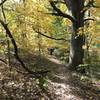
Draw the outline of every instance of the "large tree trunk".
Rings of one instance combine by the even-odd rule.
[[[75,20],[76,21],[72,23],[73,31],[72,30],[71,42],[70,51],[69,62],[69,66],[75,69],[76,69],[76,65],[77,67],[78,65],[83,63],[84,53],[84,51],[82,47],[83,47],[85,41],[85,37],[83,33],[84,23],[84,13],[82,11],[84,7],[84,0],[69,0],[69,4],[70,8],[69,10],[71,11],[72,15]]]
[[[72,33],[71,42],[70,50],[69,63],[69,67],[74,68],[72,69],[76,69],[76,68],[78,65],[83,63],[84,53],[84,49],[82,47],[84,44],[84,39],[85,41],[84,36],[84,35],[79,36],[77,37],[73,34]]]

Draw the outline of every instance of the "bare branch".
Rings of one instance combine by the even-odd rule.
[[[0,61],[4,63],[5,64],[6,64],[8,63],[4,60],[0,58]]]
[[[99,8],[99,6],[96,6],[94,3],[96,2],[94,0],[90,0],[84,7],[84,9],[80,12],[84,13],[92,7],[97,8]]]
[[[32,27],[35,32],[47,38],[55,40],[58,40],[69,41],[63,38],[56,38],[46,35],[39,31],[37,31]]]
[[[0,6],[4,4],[7,0],[3,0],[0,4]]]
[[[99,8],[99,7],[95,5],[95,1],[93,0],[89,0],[89,1],[86,6],[86,7],[90,7]]]
[[[55,13],[51,13],[52,15],[61,16],[65,18],[67,18],[73,22],[75,22],[75,19],[71,16],[62,12],[59,8],[57,8],[54,1],[50,1],[49,0],[50,4],[54,10],[55,11],[57,12]]]
[[[95,21],[95,19],[91,18],[88,18],[84,19],[84,22],[91,20],[91,21]]]
[[[70,9],[70,0],[64,0],[65,3],[68,9]]]
[[[2,3],[1,7],[4,20],[6,23],[6,16],[4,10],[3,4]]]
[[[14,54],[15,58],[19,61],[21,65],[28,73],[34,75],[32,76],[37,76],[38,77],[47,73],[48,72],[50,71],[40,71],[34,72],[28,68],[26,66],[21,59],[18,54],[18,50],[17,45],[13,36],[12,35],[12,34],[7,26],[7,24],[5,24],[1,19],[0,22],[3,27],[6,31],[6,33],[9,37],[10,38],[12,43],[14,47]]]
[[[65,2],[64,1],[60,1],[56,0],[58,1],[52,1],[55,3],[60,3],[65,4]]]

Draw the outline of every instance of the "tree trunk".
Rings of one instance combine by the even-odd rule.
[[[84,49],[82,48],[84,44],[85,40],[85,37],[83,33],[84,28],[83,30],[84,26],[84,13],[82,11],[84,7],[84,0],[71,0],[69,1],[70,3],[70,8],[69,10],[71,11],[72,15],[75,20],[76,21],[72,23],[73,30],[72,32],[71,41],[70,52],[69,61],[69,65],[72,69],[73,67],[75,70],[78,65],[83,63],[84,53]]]
[[[84,49],[82,47],[84,44],[84,39],[85,41],[84,35],[79,36],[77,37],[73,34],[72,33],[71,42],[70,51],[69,62],[69,66],[74,69],[76,69],[76,66],[80,65],[78,64],[83,64],[84,53]]]
[[[65,18],[70,20],[72,22],[73,32],[72,30],[71,43],[70,52],[69,61],[69,65],[71,69],[73,67],[75,70],[77,65],[78,67],[78,65],[83,63],[84,53],[84,49],[82,48],[84,44],[85,40],[85,37],[83,31],[84,33],[84,19],[85,11],[85,7],[84,2],[85,4],[86,0],[64,0],[67,7],[71,15],[63,13],[56,5],[56,3],[54,1],[50,0],[50,3],[53,8],[56,12],[57,13],[52,13],[52,15],[61,16]]]

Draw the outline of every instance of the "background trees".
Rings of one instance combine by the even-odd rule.
[[[99,1],[87,0],[88,1],[82,0],[83,1],[77,0],[76,1],[70,0],[72,1],[67,0],[61,1],[63,0],[52,1],[54,0],[37,1],[33,0],[28,1],[26,0],[22,2],[23,1],[12,1],[8,1],[2,2],[4,7],[3,7],[4,15],[3,12],[2,14],[1,12],[1,19],[4,20],[4,16],[5,13],[5,15],[9,28],[13,34],[14,38],[15,38],[18,45],[18,48],[22,48],[27,51],[34,52],[38,52],[39,48],[41,48],[42,52],[47,52],[47,48],[50,47],[59,47],[60,49],[66,47],[66,49],[70,47],[69,66],[71,66],[75,68],[76,66],[83,63],[84,53],[85,48],[90,48],[90,46],[95,47],[99,47],[99,11],[98,9]],[[3,33],[2,36],[4,36]],[[92,38],[96,37],[95,38],[95,39]],[[70,40],[71,37],[71,42]]]

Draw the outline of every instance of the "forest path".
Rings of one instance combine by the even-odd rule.
[[[51,84],[50,89],[52,86],[52,89],[54,92],[56,98],[53,100],[99,100],[100,96],[100,91],[96,91],[96,88],[91,85],[91,83],[86,82],[82,82],[82,81],[77,78],[79,77],[77,77],[75,72],[71,72],[66,66],[61,63],[61,61],[54,57],[49,57],[48,59],[52,62],[56,64],[53,67],[52,65],[52,70],[50,80],[48,82]]]
[[[92,86],[92,84],[90,83],[81,81],[78,77],[77,77],[75,72],[71,72],[60,60],[52,56],[42,56],[42,57],[35,55],[29,54],[22,57],[23,62],[27,65],[25,66],[30,66],[30,68],[43,69],[51,70],[51,72],[46,76],[48,76],[47,80],[48,86],[46,89],[46,91],[41,91],[41,89],[35,85],[37,84],[35,79],[21,74],[16,72],[16,68],[17,70],[18,68],[22,71],[24,70],[16,60],[12,58],[12,70],[9,70],[9,67],[8,67],[4,64],[0,62],[0,100],[100,100],[99,98],[100,96],[100,91],[96,90],[96,87]],[[9,99],[6,99],[7,98]],[[44,99],[41,99],[42,98]]]
[[[52,57],[48,58],[49,60],[58,65],[54,68],[53,68],[52,72],[52,76],[49,81],[48,81],[51,86],[50,85],[50,89],[52,86],[52,90],[50,91],[54,90],[53,91],[56,96],[55,95],[55,100],[82,100],[77,94],[77,96],[71,93],[73,87],[71,86],[70,85],[70,81],[69,80],[71,77],[71,72],[70,74],[69,70],[67,70],[66,66],[62,65],[61,61],[56,58],[53,58]]]

